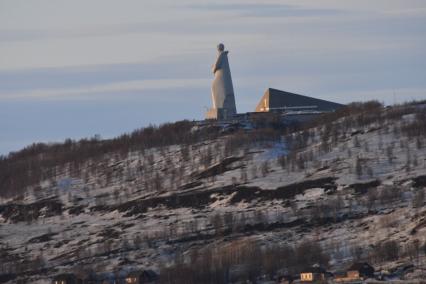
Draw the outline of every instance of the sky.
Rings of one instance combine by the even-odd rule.
[[[206,110],[211,104],[210,88],[213,76],[210,69],[215,60],[217,43],[223,42],[228,50],[238,112],[253,111],[262,94],[269,87],[343,103],[375,99],[388,104],[426,98],[426,0],[264,0],[252,1],[230,0],[203,1],[198,0],[0,0],[0,156],[35,142],[58,142],[68,138],[76,139],[98,135],[107,139],[150,124],[157,124],[184,119],[202,119]]]

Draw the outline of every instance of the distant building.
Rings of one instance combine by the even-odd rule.
[[[327,279],[330,275],[329,276],[330,273],[328,272],[322,267],[318,265],[314,265],[314,266],[304,269],[300,274],[300,279],[301,283],[326,283]]]
[[[282,276],[278,278],[278,283],[281,284],[289,284],[293,283],[293,279],[294,280],[292,276],[288,275],[284,275],[286,276]]]
[[[372,266],[365,262],[361,262],[359,263],[355,263],[350,266],[347,270],[346,273],[338,273],[340,274],[335,277],[335,282],[338,283],[362,283],[364,279],[373,278],[374,276],[374,269]]]
[[[355,263],[348,268],[347,273],[348,276],[353,276],[353,277],[357,276],[365,279],[368,278],[373,278],[375,270],[374,269],[371,265],[365,262],[358,262],[360,263]]]
[[[319,99],[283,91],[271,88],[268,88],[262,97],[255,110],[257,112],[302,112],[300,111],[309,112],[331,112],[335,110],[344,106],[341,104]]]
[[[154,283],[158,278],[158,276],[154,271],[150,270],[145,270],[141,271],[134,271],[129,273],[125,278],[125,283],[132,284],[152,283]]]
[[[65,274],[61,274],[54,277],[52,281],[52,284],[82,284],[83,282],[83,281],[73,274],[69,273],[63,273]]]

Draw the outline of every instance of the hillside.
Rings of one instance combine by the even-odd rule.
[[[16,283],[20,279],[31,279],[31,283],[44,283],[59,272],[72,272],[82,275],[92,272],[113,272],[126,267],[152,269],[160,275],[160,283],[225,283],[247,280],[272,279],[280,274],[295,274],[303,267],[318,263],[334,271],[343,269],[355,261],[368,261],[379,271],[399,272],[396,277],[410,280],[423,279],[426,275],[426,210],[425,205],[426,171],[426,106],[423,102],[385,107],[375,102],[361,104],[352,104],[334,113],[325,115],[308,124],[279,127],[272,123],[261,127],[262,122],[255,122],[251,125],[207,124],[186,121],[146,128],[111,140],[89,139],[48,145],[36,144],[0,159],[0,282]]]

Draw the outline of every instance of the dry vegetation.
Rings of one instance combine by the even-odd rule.
[[[361,155],[356,157],[352,169],[356,176],[369,181],[348,185],[343,192],[337,192],[333,177],[305,181],[269,190],[244,185],[251,179],[267,178],[274,163],[287,172],[303,172],[325,170],[333,166],[318,159],[340,146],[349,159],[355,148],[369,154],[371,144],[358,138],[358,134],[378,131],[379,135],[392,134],[395,141],[384,145],[381,150],[386,156],[389,163],[393,163],[396,149],[404,149],[407,153],[404,169],[408,173],[420,163],[410,150],[426,148],[426,109],[423,104],[412,103],[385,108],[378,102],[352,104],[336,112],[322,116],[309,124],[276,127],[272,124],[255,122],[264,127],[247,131],[238,127],[225,133],[216,125],[197,127],[195,122],[184,121],[157,127],[152,126],[109,140],[95,138],[54,144],[35,144],[0,159],[0,197],[17,197],[13,203],[0,206],[0,212],[8,222],[34,222],[43,217],[62,215],[62,204],[56,200],[41,200],[32,204],[21,204],[18,199],[31,188],[36,194],[42,190],[40,183],[46,180],[54,180],[59,176],[76,177],[87,183],[86,198],[93,188],[101,189],[112,185],[117,186],[115,190],[97,195],[88,209],[93,215],[117,211],[144,222],[149,219],[145,216],[150,209],[162,207],[170,211],[188,208],[194,213],[189,219],[170,222],[169,227],[130,236],[121,234],[126,228],[106,228],[95,236],[101,237],[102,243],[84,244],[62,256],[77,270],[84,264],[88,273],[97,268],[84,263],[90,259],[125,255],[129,252],[156,248],[160,244],[186,244],[194,242],[186,251],[175,249],[173,260],[160,266],[161,283],[227,283],[238,280],[254,281],[264,274],[272,278],[280,274],[292,274],[309,265],[317,263],[327,266],[330,259],[345,260],[361,260],[379,264],[404,258],[419,262],[426,254],[426,244],[421,237],[402,243],[392,240],[380,240],[366,247],[332,241],[325,247],[315,240],[285,244],[281,242],[267,243],[241,237],[284,228],[298,228],[299,232],[307,234],[324,227],[342,224],[350,220],[361,220],[380,213],[378,228],[391,230],[399,226],[397,216],[384,212],[390,206],[395,208],[411,206],[421,216],[413,217],[419,225],[412,232],[413,237],[423,225],[424,189],[426,182],[421,176],[414,180],[414,189],[407,198],[407,187],[387,185],[376,179],[368,159]],[[50,267],[42,253],[28,257],[25,253],[13,255],[8,245],[4,244],[0,249],[0,258],[7,260],[0,268],[5,273],[30,274]],[[195,212],[214,202],[232,195],[228,202],[233,206],[241,202],[271,202],[279,200],[288,211],[285,215],[255,208],[240,212],[209,212],[209,216],[195,216]],[[253,150],[284,141],[290,152],[273,160],[267,160],[258,165],[247,166]],[[233,176],[231,184],[207,191],[198,191],[191,189],[201,184],[200,179],[214,184],[216,176],[232,169],[239,171],[239,177]],[[322,188],[329,197],[300,208],[290,202],[295,196],[313,188]],[[67,209],[69,214],[77,216],[86,209],[79,198],[70,194],[69,200],[73,207]],[[50,241],[56,234],[51,232],[31,240],[35,243]],[[125,159],[131,155],[137,155],[134,164]],[[142,191],[144,198],[136,199],[131,197],[140,196]],[[176,218],[172,213],[164,219]],[[129,259],[120,257],[124,264]],[[58,248],[67,243],[57,243]],[[408,114],[410,119],[402,120]]]

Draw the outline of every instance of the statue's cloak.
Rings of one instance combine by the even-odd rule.
[[[236,109],[234,93],[233,86],[229,64],[228,59],[228,51],[221,51],[218,55],[216,62],[213,66],[214,79],[212,85],[212,91],[213,109],[224,109],[227,116],[236,114]]]

